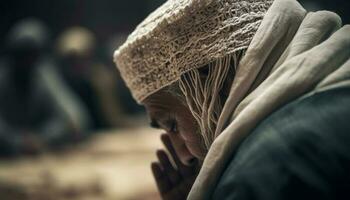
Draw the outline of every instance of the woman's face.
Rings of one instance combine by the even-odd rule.
[[[143,103],[146,109],[151,121],[151,126],[155,128],[159,128],[164,130],[168,134],[178,156],[183,164],[188,165],[192,163],[196,159],[203,161],[205,156],[206,151],[202,142],[198,127],[196,122],[188,107],[183,104],[179,99],[172,95],[168,92],[160,91],[148,97]]]

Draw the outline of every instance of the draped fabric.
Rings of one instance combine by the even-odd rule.
[[[225,166],[232,154],[243,140],[253,131],[257,124],[279,108],[294,100],[305,97],[317,92],[333,88],[350,87],[350,26],[342,26],[340,18],[334,13],[326,11],[312,12],[307,13],[303,7],[295,0],[275,0],[264,17],[246,52],[238,66],[228,98],[225,103],[219,118],[215,132],[215,138],[204,161],[203,166],[191,190],[188,199],[196,199],[200,200],[209,198],[212,193]]]

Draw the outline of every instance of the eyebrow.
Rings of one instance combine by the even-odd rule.
[[[156,128],[156,129],[160,128],[160,126],[158,122],[154,119],[151,119],[150,125],[152,128]]]

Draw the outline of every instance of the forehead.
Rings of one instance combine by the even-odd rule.
[[[177,98],[176,98],[168,92],[160,91],[159,91],[155,93],[146,98],[142,103],[146,109],[147,113],[151,116],[159,115],[159,114],[163,113],[170,112],[175,108],[177,107],[178,102]]]
[[[169,92],[159,91],[155,93],[150,95],[150,96],[145,99],[142,103],[146,108],[161,107],[166,107],[171,104],[173,104],[176,100]]]

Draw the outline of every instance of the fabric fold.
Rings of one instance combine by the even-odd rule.
[[[232,86],[230,95],[224,106],[223,112],[220,117],[215,139],[206,157],[201,170],[189,195],[188,199],[209,199],[228,161],[241,142],[247,137],[262,120],[281,107],[292,101],[328,87],[350,87],[350,67],[349,63],[350,51],[350,26],[341,27],[341,20],[336,14],[324,11],[307,14],[297,1],[291,0],[275,0],[265,16],[259,28],[241,61]],[[263,75],[259,74],[266,67],[270,68]]]

